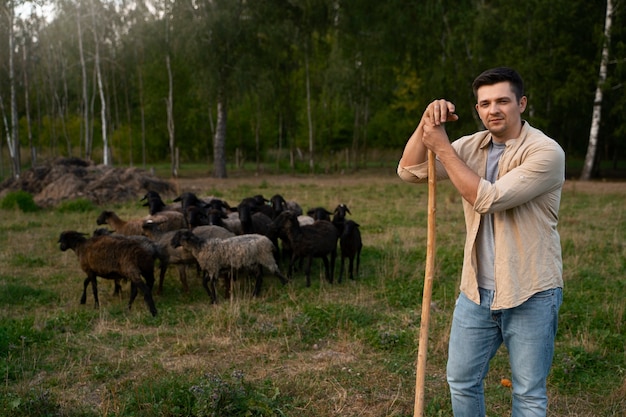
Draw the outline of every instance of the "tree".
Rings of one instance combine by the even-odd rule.
[[[604,30],[604,36],[601,57],[598,79],[593,106],[593,111],[592,122],[590,130],[588,147],[580,180],[587,181],[591,179],[596,153],[598,141],[598,134],[600,126],[602,105],[604,84],[607,77],[607,67],[609,59],[609,49],[613,10],[612,0],[607,0],[606,5],[606,10]]]
[[[15,53],[15,27],[16,23],[15,18],[15,9],[16,5],[14,0],[9,0],[6,5],[4,12],[8,26],[8,46],[10,99],[11,128],[10,132],[10,136],[7,136],[7,144],[11,160],[12,172],[14,178],[19,178],[21,171],[20,142],[19,137],[18,115],[17,102],[17,81],[15,75],[15,63],[14,59]]]

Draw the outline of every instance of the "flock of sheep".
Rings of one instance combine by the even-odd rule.
[[[327,281],[333,283],[335,264],[339,246],[340,266],[338,281],[342,280],[347,259],[349,279],[358,275],[362,242],[359,224],[345,217],[351,212],[345,204],[339,204],[332,212],[322,207],[311,208],[305,215],[298,202],[286,200],[278,193],[268,200],[261,195],[244,198],[236,207],[232,207],[224,200],[212,197],[202,198],[191,192],[184,193],[167,205],[157,192],[150,191],[142,198],[149,211],[149,215],[137,219],[123,220],[112,211],[103,211],[97,219],[96,224],[107,227],[97,229],[91,236],[75,231],[62,231],[58,241],[61,251],[71,249],[76,253],[81,268],[87,275],[84,281],[81,305],[86,302],[87,287],[91,284],[96,307],[98,308],[97,277],[115,280],[115,295],[121,290],[120,281],[129,280],[131,287],[129,309],[140,290],[151,314],[156,317],[157,311],[152,295],[155,278],[155,265],[159,267],[158,295],[162,292],[165,274],[170,265],[175,265],[184,291],[188,291],[186,271],[188,267],[195,267],[202,276],[202,284],[213,302],[217,302],[216,284],[220,277],[224,277],[226,297],[230,297],[230,283],[239,273],[251,274],[255,281],[253,295],[258,295],[261,290],[263,276],[266,270],[278,277],[283,284],[288,283],[297,267],[304,267],[306,285],[310,287],[312,258],[322,258]],[[286,276],[280,271],[283,264],[287,265]]]

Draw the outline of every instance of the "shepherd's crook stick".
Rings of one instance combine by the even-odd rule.
[[[436,180],[435,157],[434,151],[428,150],[428,212],[427,235],[427,246],[425,272],[425,277],[423,293],[417,363],[416,376],[416,389],[414,411],[414,417],[419,417],[423,416],[424,408],[425,375],[431,302],[433,277],[434,273],[435,245],[436,230],[435,226],[436,198]]]

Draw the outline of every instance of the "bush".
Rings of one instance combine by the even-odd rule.
[[[0,204],[0,208],[7,210],[19,209],[24,212],[34,212],[39,211],[40,207],[36,205],[31,194],[25,191],[17,191],[9,192],[5,197]]]

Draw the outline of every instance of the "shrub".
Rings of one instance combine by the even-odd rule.
[[[30,212],[34,212],[39,211],[40,207],[36,205],[31,194],[25,191],[18,191],[8,192],[0,204],[0,208],[7,210],[19,209],[25,213]]]

